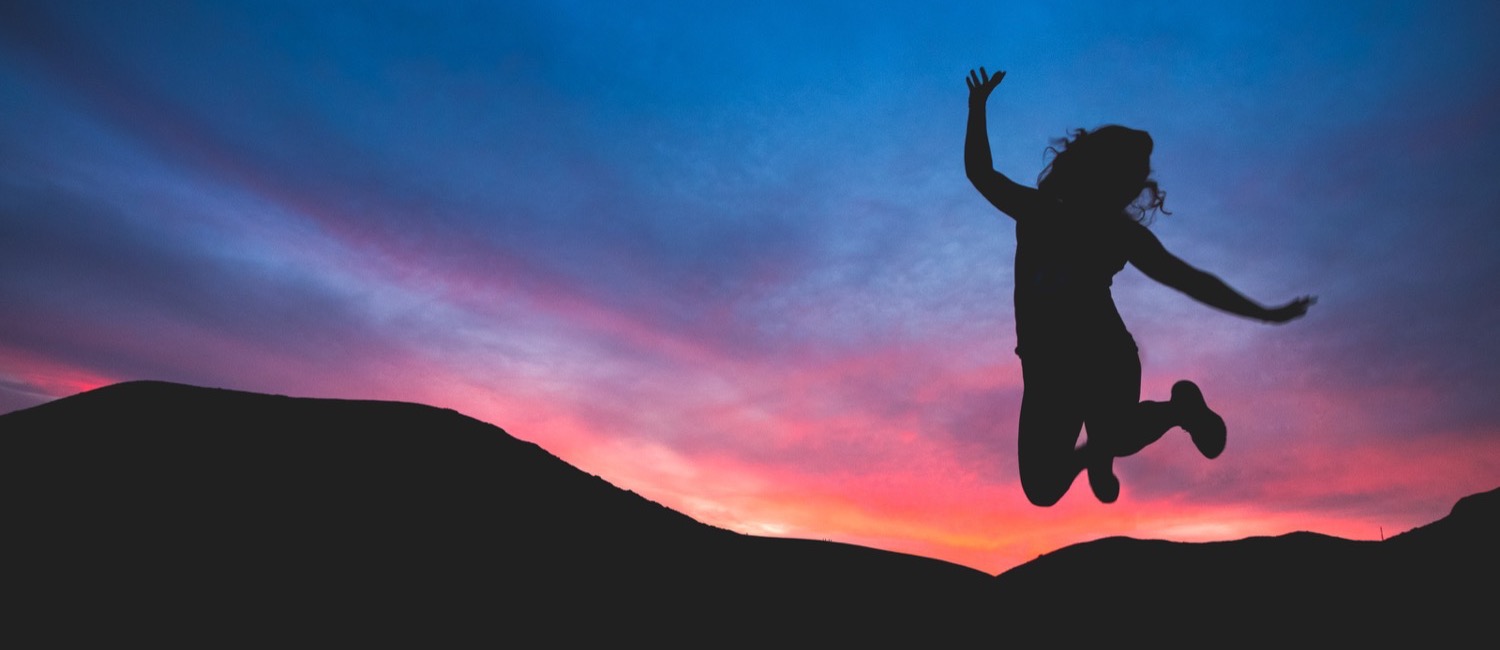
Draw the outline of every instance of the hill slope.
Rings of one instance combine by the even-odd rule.
[[[1487,631],[1500,567],[1493,552],[1500,540],[1500,490],[1464,498],[1448,517],[1382,542],[1358,542],[1309,533],[1201,544],[1110,538],[1061,549],[996,577],[936,560],[835,543],[753,537],[713,528],[571,467],[539,447],[456,412],[408,403],[290,398],[154,382],[127,382],[0,416],[0,594],[13,603],[4,620],[9,630],[43,632],[58,645],[93,635],[193,646],[248,640],[315,644],[452,641],[565,645],[644,641],[660,646],[778,645],[1067,646],[1135,640],[1170,646],[1379,642],[1460,643]]]
[[[345,639],[441,633],[497,641],[539,632],[555,639],[594,642],[618,636],[652,639],[706,639],[727,628],[768,638],[793,626],[832,639],[855,640],[902,634],[924,635],[982,601],[991,576],[950,563],[840,544],[749,537],[707,526],[581,471],[504,431],[452,411],[405,403],[290,398],[153,382],[129,381],[0,417],[0,504],[8,518],[3,550],[9,564],[4,590],[44,614],[85,621],[104,616],[135,629],[161,632],[194,620],[220,630],[314,629]]]
[[[998,576],[999,609],[1014,615],[1007,627],[1015,634],[1034,639],[1062,629],[1077,643],[1133,638],[1174,645],[1263,644],[1334,645],[1409,643],[1429,647],[1462,647],[1491,636],[1497,581],[1500,577],[1500,493],[1499,489],[1463,499],[1446,518],[1382,542],[1354,541],[1306,532],[1212,543],[1183,543],[1110,537],[1061,549]]]

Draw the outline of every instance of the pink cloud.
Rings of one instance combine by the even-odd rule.
[[[28,394],[22,407],[91,390],[117,382],[118,378],[102,374],[94,370],[69,364],[11,347],[0,346],[0,376],[17,385],[26,387]]]

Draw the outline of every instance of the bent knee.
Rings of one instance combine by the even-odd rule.
[[[1024,493],[1032,504],[1041,507],[1048,507],[1057,503],[1069,490],[1080,470],[1076,453],[1068,446],[1065,451],[1057,449],[1045,454],[1037,453],[1035,449],[1022,449],[1020,456],[1019,478]]]
[[[1028,499],[1033,505],[1041,507],[1050,507],[1056,504],[1062,497],[1064,493],[1056,492],[1051,492],[1040,494],[1028,491],[1026,494]]]
[[[1036,480],[1028,481],[1023,478],[1022,483],[1023,491],[1028,499],[1033,505],[1041,507],[1049,507],[1060,501],[1071,485],[1071,481],[1064,483],[1054,480],[1044,482]]]

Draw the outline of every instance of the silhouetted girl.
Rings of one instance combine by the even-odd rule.
[[[1016,221],[1015,290],[1016,332],[1024,385],[1018,435],[1020,480],[1030,502],[1047,507],[1060,500],[1080,472],[1086,470],[1094,495],[1105,504],[1117,500],[1120,487],[1111,467],[1114,459],[1136,453],[1177,425],[1187,431],[1198,450],[1207,458],[1217,457],[1225,447],[1226,428],[1222,419],[1207,406],[1198,387],[1188,380],[1175,383],[1169,402],[1140,402],[1141,371],[1137,349],[1114,304],[1110,289],[1113,276],[1128,262],[1151,278],[1211,306],[1249,318],[1280,324],[1304,315],[1315,299],[1305,296],[1269,309],[1239,294],[1216,277],[1191,266],[1169,253],[1141,222],[1151,211],[1163,208],[1164,194],[1150,177],[1151,138],[1146,132],[1110,125],[1088,132],[1079,130],[1061,146],[1034,189],[1017,184],[993,169],[986,123],[986,100],[1006,73],[991,76],[982,68],[967,77],[970,94],[965,153],[966,175],[985,198]],[[1087,427],[1087,444],[1077,447],[1081,428]]]

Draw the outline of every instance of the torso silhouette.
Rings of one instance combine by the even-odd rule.
[[[1147,230],[1121,212],[1104,217],[1074,213],[1054,204],[1027,214],[1016,215],[1015,306],[1018,352],[1076,352],[1135,345],[1113,301],[1111,293],[1112,280],[1130,258],[1131,245]]]

